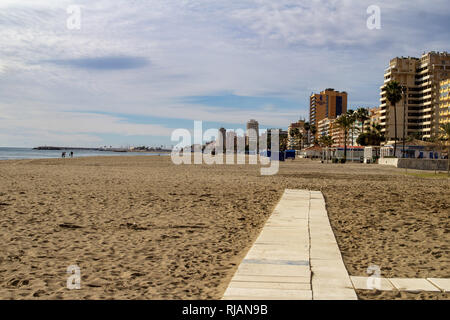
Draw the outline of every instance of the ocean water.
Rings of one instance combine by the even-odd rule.
[[[62,150],[34,150],[30,148],[10,148],[0,147],[0,160],[28,159],[36,159],[57,158],[61,158]],[[168,153],[144,152],[117,152],[105,151],[77,150],[73,150],[74,154],[74,158],[78,157],[99,156],[149,156],[168,155]],[[69,156],[71,150],[66,150],[66,157],[70,157]]]

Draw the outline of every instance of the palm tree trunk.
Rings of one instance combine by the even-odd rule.
[[[353,122],[352,127],[352,132],[351,130],[352,134],[352,140],[351,145],[353,148],[354,144],[354,134],[355,126]],[[353,162],[353,159],[352,160]]]
[[[394,141],[394,157],[396,157],[397,143],[397,114],[396,103],[394,106],[394,136],[395,134]]]
[[[344,162],[346,162],[347,154],[347,131],[344,131]]]

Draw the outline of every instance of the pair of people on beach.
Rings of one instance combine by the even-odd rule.
[[[62,158],[65,158],[66,156],[66,152],[64,152],[66,151],[62,152]],[[72,159],[74,154],[72,150],[70,153],[70,156]]]

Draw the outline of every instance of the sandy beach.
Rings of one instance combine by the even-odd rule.
[[[134,157],[94,157],[90,158],[0,161],[0,299],[220,299],[237,266],[262,228],[285,188],[319,190],[324,194],[331,223],[346,266],[350,275],[365,276],[368,265],[379,265],[383,277],[450,277],[450,214],[449,179],[406,175],[403,169],[375,165],[351,164],[322,164],[317,161],[305,160],[285,161],[276,176],[261,176],[257,165],[174,165],[167,156],[138,156]],[[449,294],[402,294],[358,291],[359,298],[368,299],[430,299],[434,298],[449,299]],[[71,265],[79,265],[81,272],[81,290],[66,289],[67,269]]]

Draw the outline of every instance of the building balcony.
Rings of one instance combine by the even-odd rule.
[[[432,78],[432,76],[427,74],[428,75],[425,75],[421,77],[418,79],[416,80],[421,81],[428,80]]]

